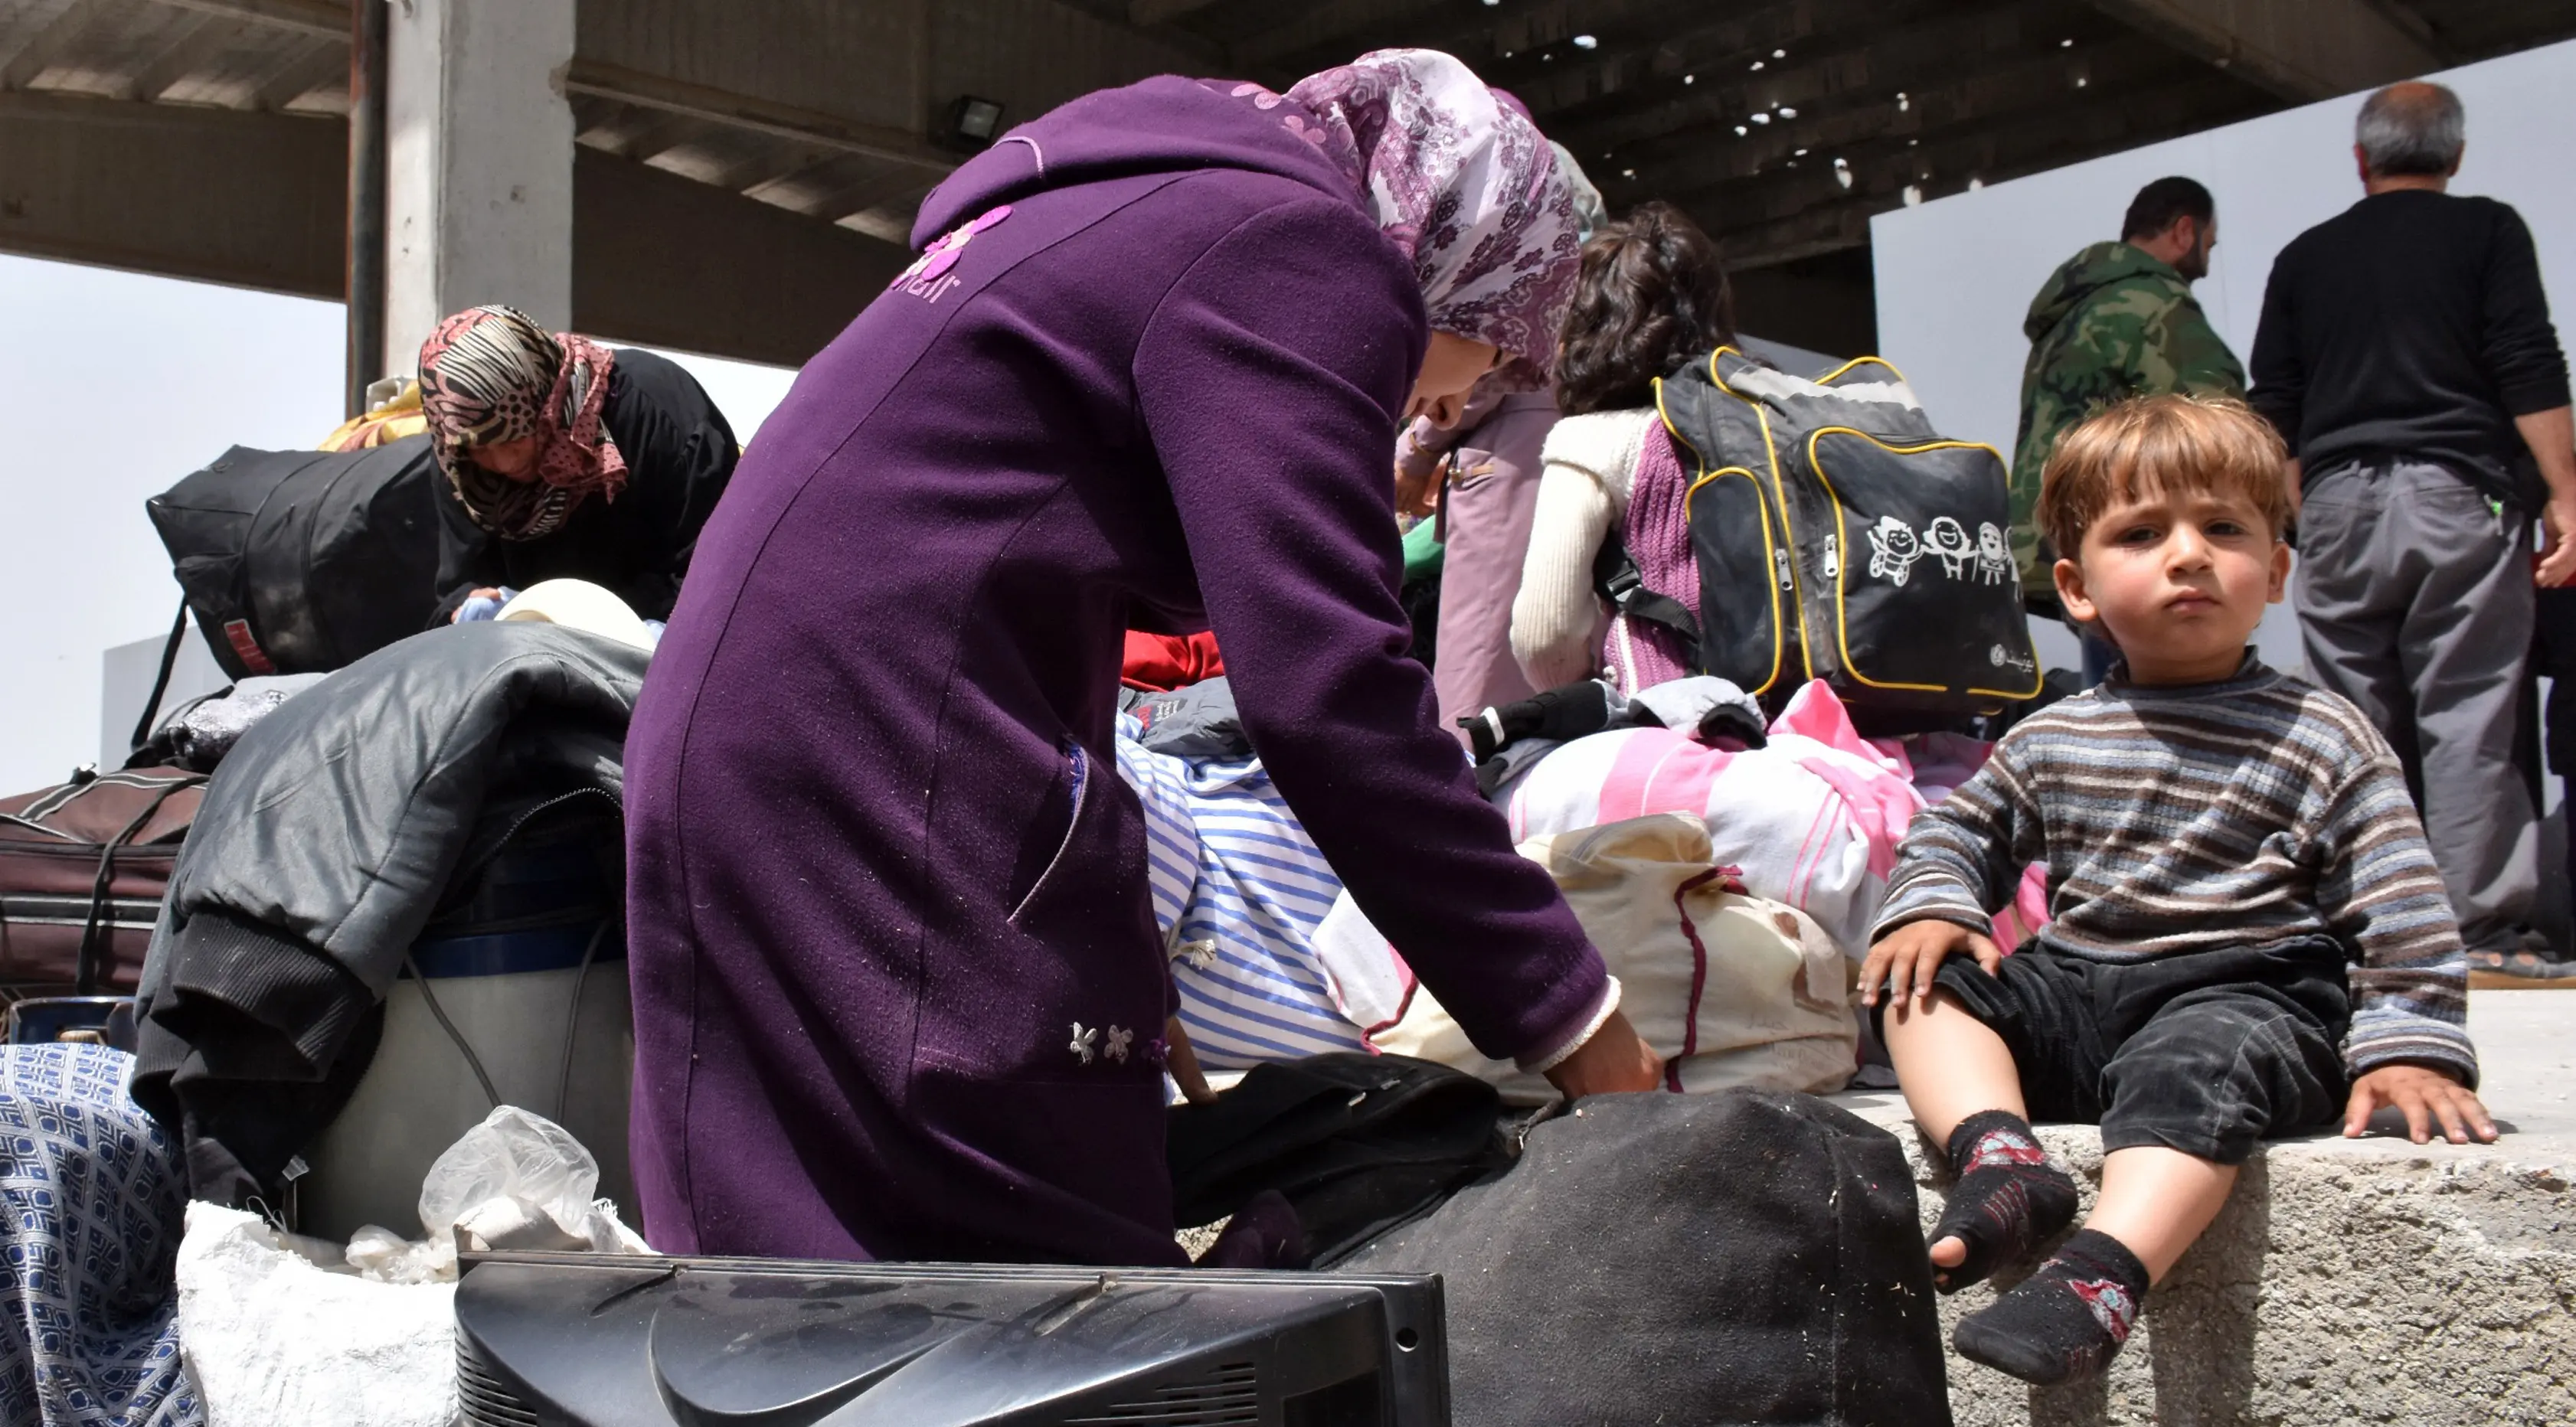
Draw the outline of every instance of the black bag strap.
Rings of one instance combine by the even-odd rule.
[[[151,737],[155,717],[173,674],[176,659],[187,629],[188,606],[184,594],[160,660],[157,674],[129,743],[129,751],[142,747]]]
[[[1700,668],[1700,629],[1696,617],[1678,600],[1647,589],[1640,571],[1616,533],[1609,535],[1597,553],[1593,573],[1595,591],[1618,613],[1633,620],[1666,628],[1679,639],[1684,666],[1695,671]]]
[[[83,996],[95,995],[101,942],[112,930],[112,919],[107,918],[116,852],[138,834],[174,793],[207,781],[203,774],[171,779],[150,798],[143,809],[103,847],[76,963],[75,994]]]

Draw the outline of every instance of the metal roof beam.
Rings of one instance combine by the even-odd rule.
[[[347,6],[328,0],[154,0],[160,4],[175,8],[253,22],[310,36],[348,41],[351,20]]]
[[[589,94],[676,114],[941,173],[954,169],[961,159],[904,130],[856,123],[813,111],[576,57],[565,82],[570,93]]]
[[[118,0],[75,0],[42,29],[32,36],[0,68],[0,90],[21,90],[50,67],[59,56],[98,23],[123,7]]]
[[[960,159],[906,130],[857,123],[789,105],[576,57],[565,80],[567,92],[610,98],[630,104],[943,173],[955,168]],[[233,18],[347,43],[349,10],[334,0],[154,0],[161,4]]]
[[[2292,102],[2309,102],[2364,90],[2442,68],[2445,60],[2416,30],[2400,23],[2372,0],[2086,0],[2094,8],[2144,33]]]
[[[210,15],[201,15],[172,43],[133,75],[122,97],[155,102],[229,48],[245,29],[241,22]]]

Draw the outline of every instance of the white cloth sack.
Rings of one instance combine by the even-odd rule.
[[[367,1281],[344,1267],[323,1267],[307,1252],[254,1215],[201,1201],[188,1204],[176,1268],[181,1352],[200,1391],[210,1427],[448,1427],[456,1418],[454,1284],[394,1285]]]
[[[1546,866],[1622,989],[1621,1008],[1641,1036],[1669,1062],[1668,1084],[1690,1094],[1740,1087],[1823,1094],[1842,1088],[1856,1068],[1857,1026],[1850,1004],[1851,969],[1836,945],[1812,919],[1792,907],[1728,890],[1730,879],[1717,869],[1707,828],[1697,816],[1665,813],[1525,842],[1519,851]],[[1394,1022],[1370,1036],[1377,1049],[1447,1064],[1496,1084],[1510,1104],[1542,1104],[1556,1095],[1544,1078],[1481,1056],[1427,990],[1416,987]],[[1397,973],[1354,967],[1353,994],[1373,1007]],[[1382,959],[1396,960],[1381,938]]]

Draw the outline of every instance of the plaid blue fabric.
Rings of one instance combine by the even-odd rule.
[[[187,1188],[177,1146],[126,1094],[133,1057],[107,1048],[78,1045],[0,1045],[0,1259],[0,1421],[56,1427],[201,1427],[206,1416],[179,1352],[174,1271]]]

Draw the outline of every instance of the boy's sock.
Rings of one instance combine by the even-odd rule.
[[[1945,1149],[1956,1179],[1930,1243],[1955,1235],[1967,1244],[1967,1256],[1957,1268],[1934,1267],[1936,1286],[1947,1294],[1983,1280],[2001,1263],[2020,1258],[2072,1221],[2079,1203],[2072,1177],[2049,1162],[2026,1119],[1997,1109],[1970,1116],[1955,1129]]]
[[[2149,1285],[2148,1269],[2125,1246],[2109,1235],[2088,1229],[2077,1233],[2033,1275],[1986,1308],[1963,1319],[1954,1333],[1953,1344],[1963,1356],[2035,1385],[2050,1386],[2100,1371],[2126,1342]]]

